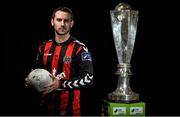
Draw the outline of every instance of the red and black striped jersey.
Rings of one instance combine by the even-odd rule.
[[[85,45],[76,39],[72,37],[71,36],[68,40],[62,43],[58,43],[54,40],[50,40],[40,45],[36,60],[35,68],[42,68],[46,69],[51,73],[58,78],[60,82],[60,86],[57,90],[50,93],[42,96],[41,105],[46,106],[47,111],[50,110],[54,112],[52,113],[60,113],[67,112],[67,110],[72,110],[72,115],[78,115],[80,107],[80,89],[81,87],[85,87],[91,85],[93,81],[93,69],[92,58],[90,53]]]

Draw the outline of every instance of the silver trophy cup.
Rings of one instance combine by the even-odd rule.
[[[116,102],[122,102],[126,103],[135,102],[139,101],[139,94],[136,93],[131,90],[130,83],[130,77],[132,74],[131,70],[130,69],[131,65],[130,64],[131,59],[134,45],[135,41],[136,32],[138,19],[138,11],[132,10],[130,5],[126,3],[119,3],[115,8],[115,10],[111,10],[110,12],[111,22],[112,29],[114,42],[117,54],[119,64],[117,66],[117,72],[115,73],[118,77],[118,82],[116,90],[111,93],[108,94],[108,100],[110,100]]]

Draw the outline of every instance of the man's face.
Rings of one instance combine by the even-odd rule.
[[[51,18],[51,23],[54,28],[56,33],[59,35],[64,35],[68,33],[69,33],[69,32],[72,27],[74,22],[71,18],[71,15],[68,13],[61,11],[57,11],[55,14],[55,16],[52,20]]]

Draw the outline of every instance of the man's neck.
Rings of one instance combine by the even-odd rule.
[[[70,34],[65,34],[67,35],[56,35],[55,37],[55,41],[58,43],[62,43],[68,40],[70,36]]]

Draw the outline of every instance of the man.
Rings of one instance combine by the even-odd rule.
[[[70,31],[74,24],[73,15],[72,11],[66,7],[59,7],[53,11],[51,19],[51,24],[54,28],[55,38],[44,43],[39,47],[38,55],[36,59],[36,66],[33,68],[43,68],[47,70],[52,74],[49,75],[53,78],[53,83],[49,84],[42,93],[41,98],[40,106],[42,111],[44,115],[73,115],[77,116],[81,115],[80,97],[81,91],[80,93],[80,88],[92,85],[93,79],[93,70],[92,59],[90,54],[86,46],[82,43],[70,35]],[[26,82],[29,86],[31,84],[26,78]]]

